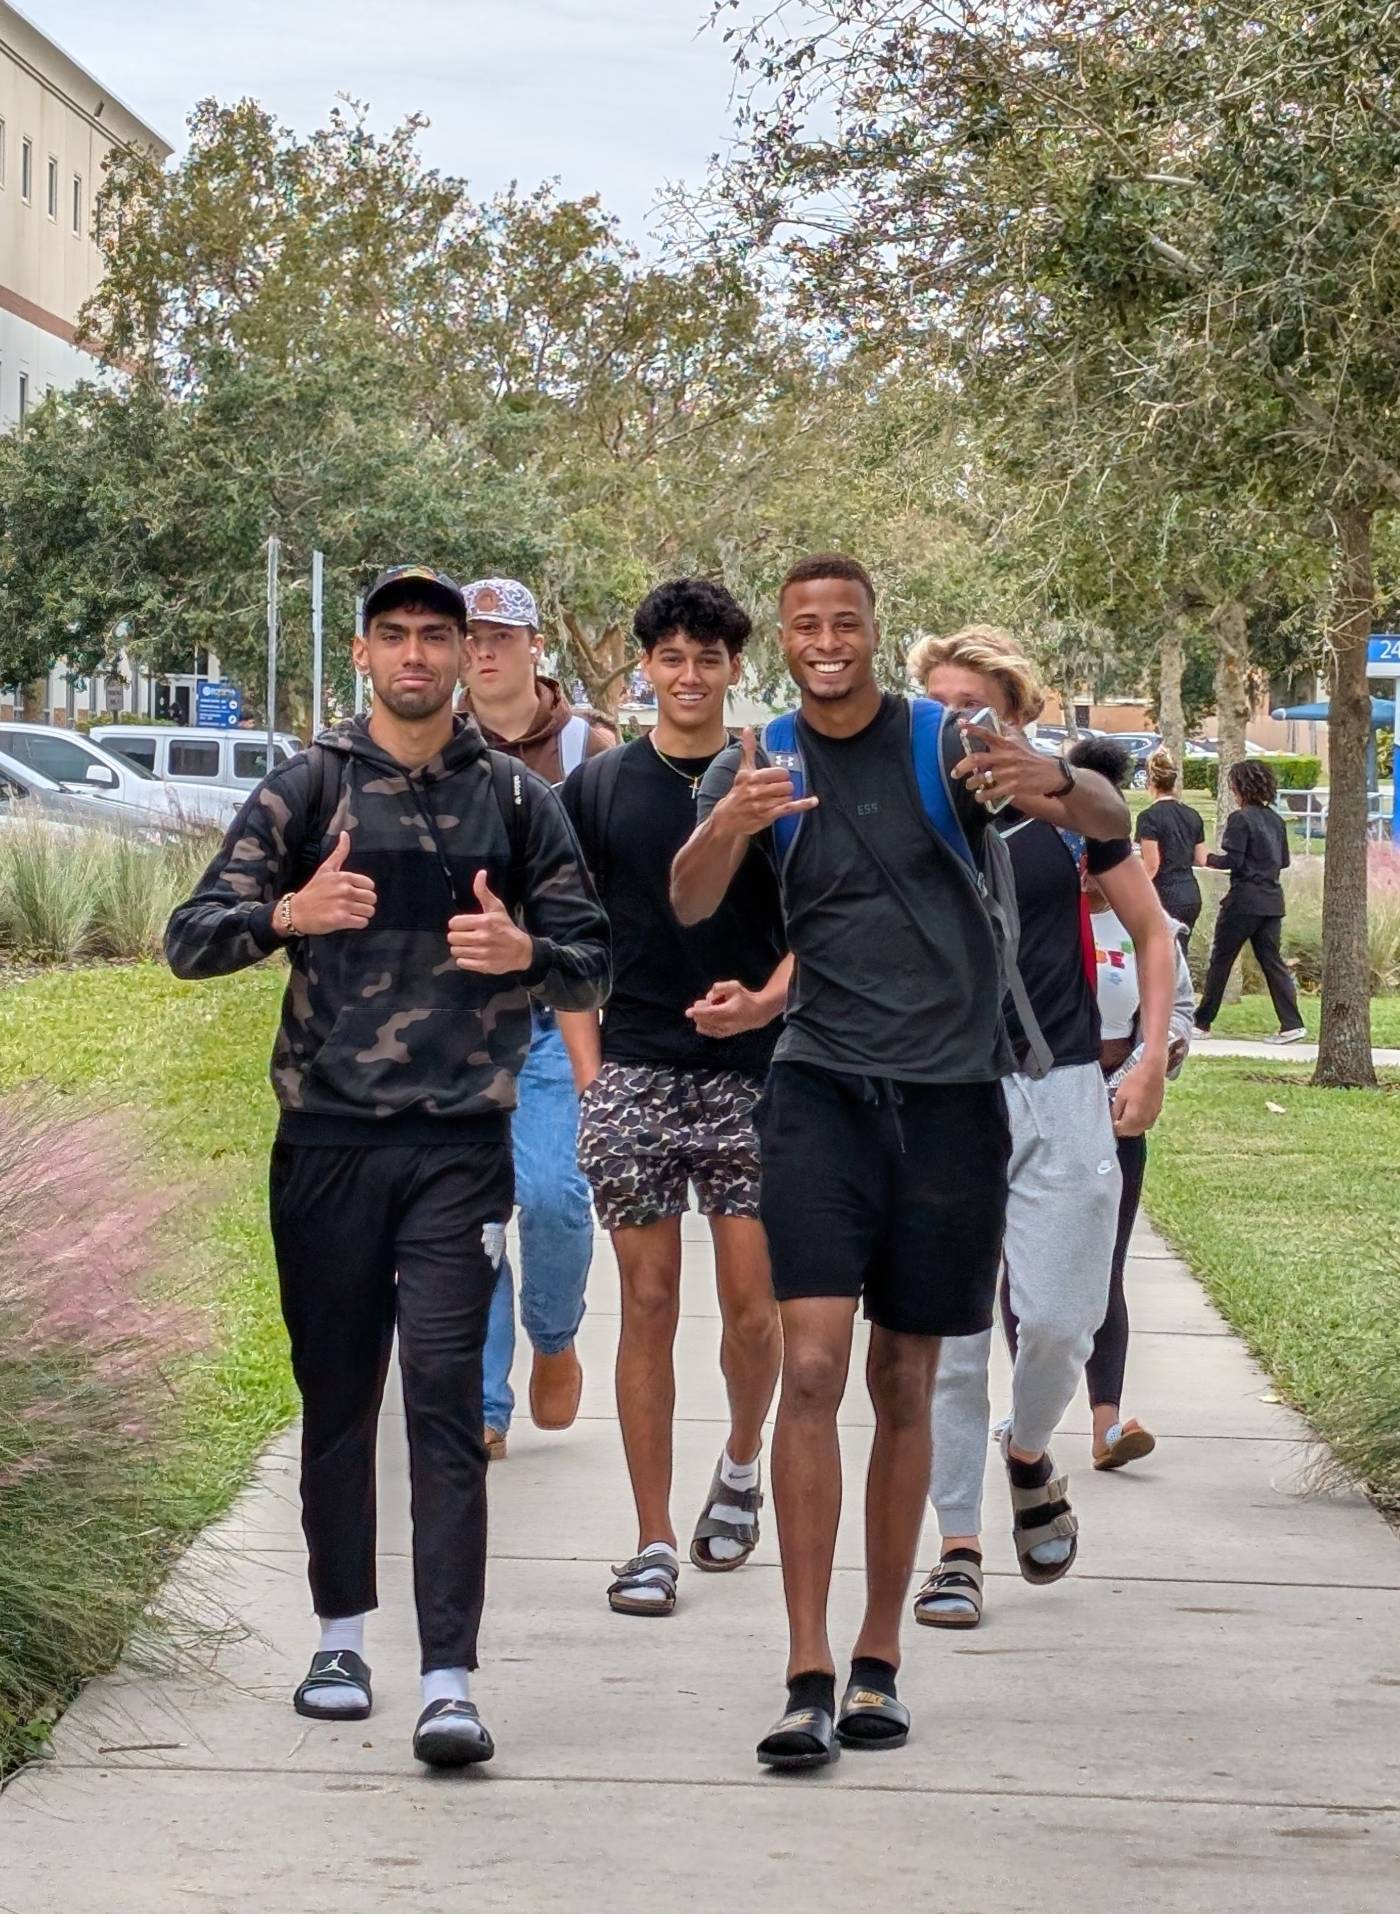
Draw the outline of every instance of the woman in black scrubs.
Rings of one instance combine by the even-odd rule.
[[[1202,898],[1194,870],[1205,865],[1207,856],[1203,821],[1199,813],[1177,795],[1179,773],[1175,760],[1165,748],[1158,748],[1147,761],[1147,777],[1155,800],[1137,818],[1136,832],[1145,871],[1153,883],[1165,911],[1183,927],[1181,938],[1183,953],[1189,952],[1190,936],[1202,909]]]

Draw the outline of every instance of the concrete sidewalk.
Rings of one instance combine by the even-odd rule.
[[[417,1703],[401,1416],[385,1414],[381,1611],[369,1633],[378,1704],[369,1724],[313,1726],[288,1706],[313,1642],[297,1517],[293,1437],[279,1440],[235,1513],[193,1553],[188,1586],[220,1596],[246,1625],[201,1677],[154,1679],[127,1672],[91,1688],[60,1729],[54,1763],[20,1777],[0,1801],[0,1906],[14,1914],[371,1914],[387,1908],[655,1913],[676,1906],[768,1910],[848,1904],[1113,1914],[1186,1909],[1393,1911],[1400,1852],[1400,1546],[1362,1497],[1300,1493],[1308,1438],[1175,1260],[1145,1231],[1129,1276],[1134,1328],[1128,1407],[1158,1432],[1156,1456],[1122,1475],[1091,1474],[1082,1401],[1058,1441],[1084,1525],[1080,1569],[1055,1589],[1032,1590],[1015,1575],[1001,1483],[991,1480],[988,1619],[972,1636],[908,1628],[902,1691],[914,1710],[915,1736],[901,1753],[847,1757],[816,1777],[767,1777],[754,1765],[753,1743],[781,1706],[784,1633],[771,1519],[756,1561],[727,1579],[684,1574],[679,1609],[669,1621],[613,1617],[603,1602],[610,1564],[632,1553],[634,1532],[609,1377],[617,1320],[611,1252],[601,1243],[582,1348],[588,1373],[583,1416],[570,1434],[545,1438],[518,1421],[510,1460],[492,1471],[493,1563],[478,1696],[501,1749],[492,1767],[464,1777],[426,1777],[408,1754]],[[687,1533],[724,1434],[713,1293],[701,1226],[692,1221],[680,1358],[676,1520]],[[843,1418],[847,1496],[833,1600],[837,1643],[851,1640],[861,1604],[860,1481],[869,1439],[869,1408],[855,1367]]]
[[[1208,1038],[1193,1038],[1192,1060],[1208,1060],[1213,1057],[1254,1059],[1298,1063],[1316,1063],[1318,1055],[1317,1042],[1302,1041],[1289,1045],[1279,1045],[1265,1041],[1212,1035]],[[1400,1049],[1372,1047],[1372,1059],[1375,1066],[1400,1067]]]

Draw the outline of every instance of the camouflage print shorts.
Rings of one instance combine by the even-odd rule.
[[[694,1183],[701,1214],[758,1218],[759,1164],[754,1112],[763,1088],[763,1077],[735,1072],[690,1071],[682,1068],[605,1063],[581,1102],[578,1164],[591,1185],[599,1218],[607,1229],[639,1227],[688,1209],[688,1185]]]

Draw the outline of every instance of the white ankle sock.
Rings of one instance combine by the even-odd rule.
[[[428,1671],[422,1675],[422,1695],[425,1708],[437,1700],[453,1700],[470,1701],[470,1672],[464,1668],[447,1668]]]
[[[362,1615],[320,1621],[321,1634],[317,1652],[331,1653],[352,1652],[363,1658],[366,1616]],[[345,1688],[328,1684],[308,1687],[303,1697],[304,1706],[331,1709],[344,1706],[347,1698]]]
[[[747,1463],[737,1463],[733,1461],[726,1447],[722,1455],[720,1469],[722,1484],[741,1494],[757,1487],[760,1479],[760,1466],[758,1457]],[[750,1528],[756,1520],[751,1513],[734,1504],[718,1500],[707,1510],[711,1519],[726,1521]],[[741,1543],[726,1537],[711,1537],[706,1545],[709,1553],[714,1560],[736,1560],[746,1553]]]
[[[321,1636],[317,1652],[351,1651],[363,1657],[366,1616],[362,1615],[321,1621]]]
[[[629,1597],[635,1601],[660,1602],[666,1598],[669,1586],[659,1577],[655,1583],[640,1583],[628,1590]],[[664,1561],[678,1570],[679,1559],[676,1549],[664,1542],[655,1542],[640,1550],[639,1555],[644,1560],[655,1560],[658,1565]]]

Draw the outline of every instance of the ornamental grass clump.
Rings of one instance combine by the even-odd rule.
[[[168,1221],[184,1193],[151,1185],[125,1117],[69,1110],[52,1097],[22,1091],[0,1099],[0,1770],[42,1747],[49,1726],[78,1683],[110,1667],[141,1618],[166,1559],[160,1538],[160,1470],[178,1435],[179,1376],[199,1341],[200,1317],[176,1296],[169,1272]]]

